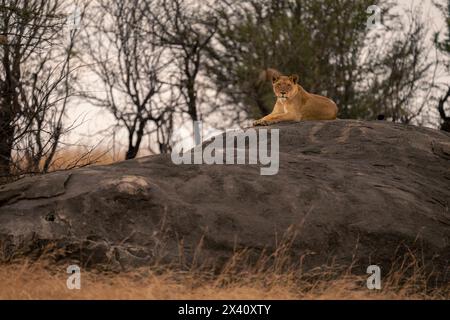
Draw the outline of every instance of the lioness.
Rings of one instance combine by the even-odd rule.
[[[298,75],[282,76],[276,71],[272,76],[273,89],[277,99],[272,113],[260,119],[253,122],[253,126],[261,126],[273,124],[278,122],[287,121],[318,120],[331,120],[336,119],[338,110],[337,106],[331,99],[318,95],[309,93],[298,84]]]

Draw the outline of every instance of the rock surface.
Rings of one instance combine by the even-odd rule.
[[[404,252],[420,253],[420,258],[439,272],[448,272],[450,255],[450,135],[436,130],[390,123],[346,120],[286,123],[271,127],[280,129],[280,167],[277,175],[261,176],[259,165],[174,165],[169,155],[151,156],[104,166],[95,166],[31,177],[0,187],[0,257],[4,262],[18,256],[37,257],[48,251],[58,261],[75,261],[85,266],[108,266],[120,269],[152,263],[157,259],[162,262],[179,261],[189,264],[193,261],[219,265],[237,249],[248,248],[258,252],[264,249],[269,251],[280,245],[283,238],[290,237],[289,253],[310,268],[334,261],[345,265],[355,261],[365,270],[368,264],[386,265]]]

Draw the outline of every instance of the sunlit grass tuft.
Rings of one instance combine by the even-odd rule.
[[[184,271],[169,269],[163,270],[159,267],[156,271],[150,267],[136,269],[132,271],[117,273],[90,271],[81,271],[81,290],[69,290],[65,284],[68,276],[64,265],[53,266],[42,262],[23,262],[11,264],[3,264],[0,268],[0,299],[167,299],[450,299],[450,284],[433,288],[421,281],[422,275],[413,275],[398,281],[399,273],[394,273],[382,280],[382,290],[369,290],[366,286],[367,277],[344,273],[336,277],[323,270],[301,276],[293,270],[280,273],[273,271],[255,272],[255,268],[238,272],[227,272],[216,274],[198,270]]]

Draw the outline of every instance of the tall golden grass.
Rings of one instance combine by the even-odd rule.
[[[368,275],[357,275],[351,272],[351,267],[344,268],[330,265],[303,272],[300,266],[289,266],[279,261],[289,261],[282,256],[268,263],[260,261],[253,265],[242,263],[245,254],[236,253],[218,273],[201,267],[177,268],[154,265],[121,272],[110,272],[94,270],[81,270],[81,289],[67,289],[66,282],[69,275],[65,272],[68,265],[51,263],[45,259],[32,262],[28,260],[0,265],[0,299],[148,299],[256,299],[260,300],[269,299],[283,300],[290,299],[442,299],[450,299],[450,283],[435,285],[430,281],[430,275],[418,264],[417,260],[402,259],[402,263],[382,272],[382,285],[380,290],[369,290],[366,286]]]
[[[56,152],[48,169],[48,172],[74,169],[91,165],[107,165],[122,160],[119,156],[114,154],[111,150],[103,148],[89,148],[80,146],[78,147],[68,148],[59,150]],[[0,185],[10,183],[27,176],[43,173],[44,164],[46,160],[46,156],[42,158],[39,163],[39,168],[33,168],[25,155],[21,154],[20,155],[16,154],[14,157],[14,162],[11,168],[11,175],[6,177],[0,177]]]
[[[76,147],[78,148],[66,149],[58,151],[55,155],[52,163],[50,167],[50,171],[60,170],[64,170],[77,167],[81,167],[89,165],[99,165],[110,164],[120,160],[117,156],[112,153],[111,150],[99,148],[93,149],[81,148],[83,147]]]

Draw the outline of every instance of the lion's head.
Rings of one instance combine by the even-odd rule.
[[[283,100],[289,99],[295,96],[298,92],[298,88],[297,84],[298,80],[298,75],[284,76],[279,76],[275,75],[272,79],[273,88],[275,95],[279,98]]]

